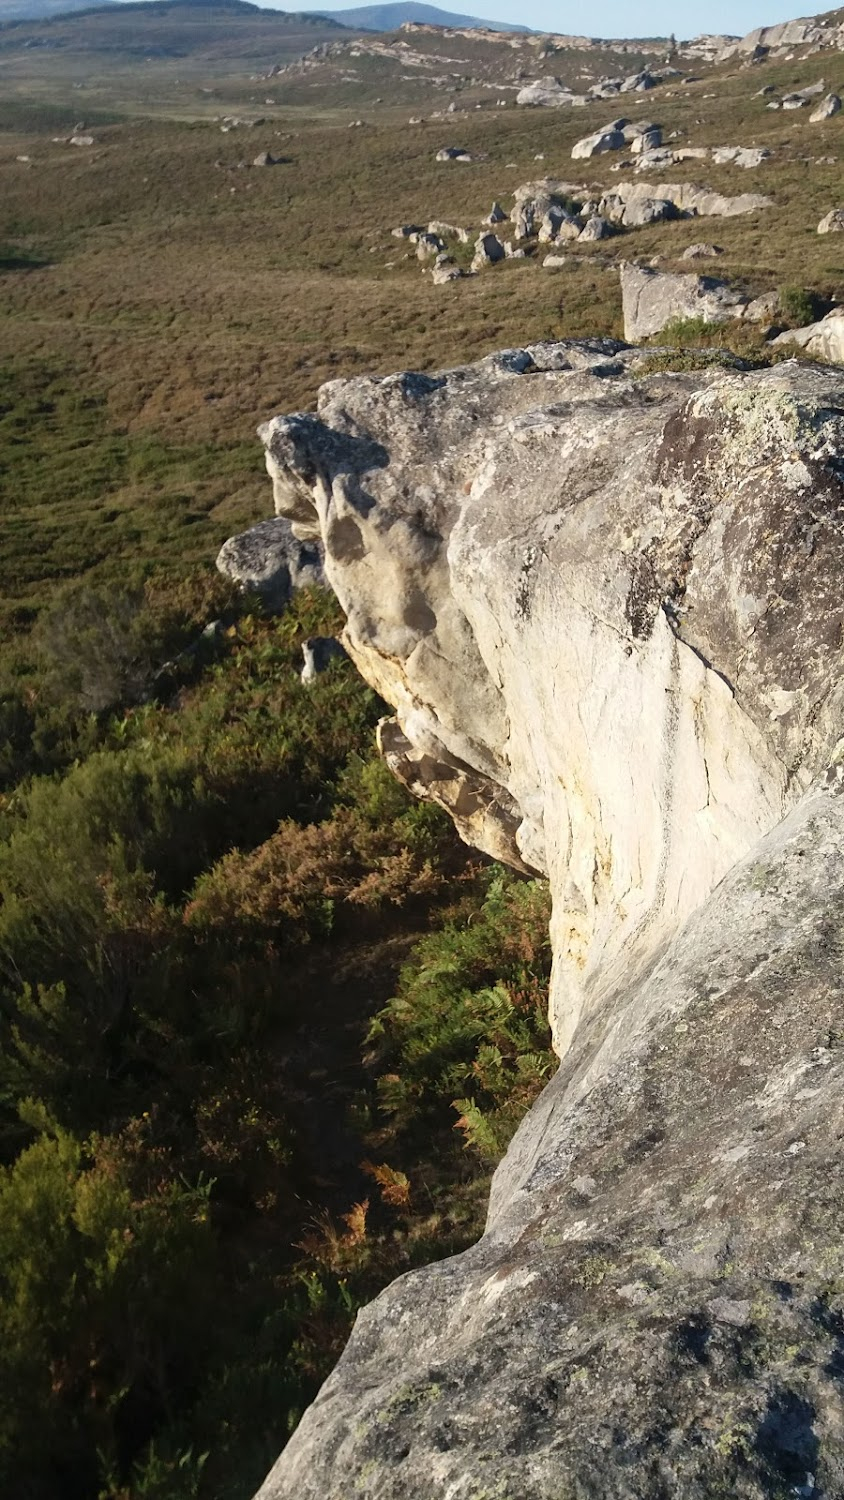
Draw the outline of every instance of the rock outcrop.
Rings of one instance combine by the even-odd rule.
[[[844,363],[844,308],[835,308],[820,321],[798,328],[788,330],[773,340],[774,344],[793,344],[805,350],[812,358],[824,360],[834,363]]]
[[[827,120],[839,112],[842,107],[841,97],[836,94],[830,92],[812,112],[809,118],[811,123],[817,123]]]
[[[632,211],[638,203],[644,200],[663,200],[671,202],[682,216],[736,217],[772,206],[773,200],[766,195],[750,193],[733,196],[722,195],[692,183],[673,183],[619,182],[603,200],[600,211],[610,217],[624,218],[625,211]]]
[[[572,104],[574,97],[573,91],[564,85],[556,77],[546,77],[534,81],[521,88],[516,95],[516,104],[524,106],[559,107]]]
[[[609,125],[578,141],[571,150],[572,159],[586,159],[598,155],[622,149],[627,143],[626,138],[622,130]]]
[[[719,278],[680,273],[668,273],[653,268],[631,264],[623,264],[620,271],[625,339],[634,343],[660,332],[675,319],[701,319],[707,323],[721,322],[745,314],[747,299]]]
[[[361,1314],[346,1352],[260,1492],[261,1500],[316,1500],[359,1493],[372,1500],[495,1496],[505,1500],[831,1496],[844,1492],[841,1389],[844,1312],[841,932],[844,928],[844,799],[840,796],[844,681],[844,371],[786,363],[764,371],[637,374],[638,351],[598,340],[534,346],[440,375],[333,381],[321,390],[317,414],[274,419],[262,430],[277,506],[303,537],[323,540],[326,574],[347,615],[345,645],[367,679],[396,709],[380,730],[386,759],[413,790],[446,806],[466,839],[522,869],[548,874],[554,899],[552,1017],[562,1068],[523,1124],[495,1178],[486,1236],[467,1254],[402,1278]]]

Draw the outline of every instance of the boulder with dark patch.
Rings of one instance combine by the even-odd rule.
[[[223,545],[215,561],[218,570],[245,590],[258,593],[269,612],[279,611],[286,606],[295,590],[311,586],[325,586],[322,559],[322,548],[318,538],[302,541],[298,539],[289,520],[280,516],[259,523],[245,532],[229,538]]]

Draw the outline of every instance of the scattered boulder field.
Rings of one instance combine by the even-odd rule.
[[[524,183],[515,190],[513,206],[508,214],[496,199],[479,232],[471,225],[459,225],[436,219],[424,224],[404,224],[391,229],[392,236],[415,246],[417,257],[423,264],[433,260],[433,280],[438,286],[475,273],[504,260],[532,256],[542,247],[593,243],[630,230],[664,221],[696,217],[730,218],[771,208],[773,201],[768,195],[753,193],[727,196],[689,182],[669,183],[619,182],[608,191],[596,193],[586,185],[547,178]],[[448,244],[474,244],[475,255],[468,267],[457,264]],[[551,268],[563,262],[556,255],[544,264]],[[697,247],[695,253],[709,253]]]

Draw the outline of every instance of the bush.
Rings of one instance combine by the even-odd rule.
[[[139,1157],[121,1140],[94,1138],[84,1144],[32,1109],[31,1118],[42,1126],[37,1138],[0,1177],[0,1475],[5,1492],[25,1496],[61,1494],[67,1500],[95,1493],[104,1467],[124,1471],[140,1455],[173,1402],[173,1389],[189,1390],[202,1365],[213,1331],[219,1295],[210,1231],[209,1182],[192,1186],[139,1168]]]
[[[381,1012],[370,1027],[369,1040],[378,1047],[380,1103],[397,1128],[413,1134],[441,1124],[444,1101],[458,1111],[467,1142],[487,1164],[499,1160],[518,1122],[556,1062],[549,1044],[547,1011],[550,968],[548,887],[541,881],[524,882],[500,869],[493,871],[483,906],[462,923],[453,922],[422,940],[402,974],[398,995]]]
[[[815,321],[820,316],[819,301],[815,293],[798,286],[787,286],[780,289],[778,293],[779,306],[789,327],[795,328],[805,326]]]

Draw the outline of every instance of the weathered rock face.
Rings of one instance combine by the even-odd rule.
[[[673,183],[619,182],[607,197],[615,206],[615,216],[623,218],[626,210],[631,212],[642,200],[664,200],[672,203],[682,216],[736,217],[772,206],[773,199],[761,194],[747,193],[730,197],[713,192],[707,188],[690,183]],[[649,160],[645,157],[642,164],[649,165]]]
[[[519,90],[516,96],[516,104],[526,106],[560,107],[572,103],[574,93],[561,83],[559,79],[550,76],[532,82]]]
[[[552,1017],[561,1046],[569,1038],[584,1001],[649,955],[807,785],[829,745],[836,712],[840,642],[838,472],[844,417],[836,401],[844,375],[785,366],[760,373],[629,378],[635,351],[599,341],[516,351],[446,375],[331,382],[321,391],[318,416],[278,418],[263,430],[278,506],[302,534],[323,539],[326,574],[347,614],[346,645],[364,674],[397,711],[382,731],[383,751],[406,782],[446,805],[467,840],[514,864],[550,875],[555,896],[556,977]]]
[[[627,144],[625,135],[622,130],[611,127],[606,127],[578,141],[571,151],[572,158],[577,159],[589,158],[593,156],[621,149]]]
[[[262,1490],[260,1500],[305,1500],[359,1493],[376,1500],[493,1495],[511,1499],[836,1495],[844,1488],[842,1166],[840,935],[844,913],[844,801],[838,797],[844,625],[844,371],[785,364],[766,371],[636,376],[637,352],[605,340],[516,350],[448,374],[332,382],[321,391],[318,414],[276,419],[263,429],[278,509],[325,546],[327,575],[347,613],[346,645],[366,677],[397,709],[380,734],[387,759],[414,791],[444,803],[467,839],[515,865],[548,873],[554,898],[552,1015],[563,1067],[522,1127],[495,1179],[487,1236],[468,1254],[401,1279],[360,1316],[347,1351]]]
[[[701,1500],[839,1496],[844,1489],[841,1383],[844,1268],[841,1234],[842,1083],[840,934],[844,912],[844,799],[833,789],[810,797],[724,883],[672,944],[647,979],[612,998],[596,1013],[520,1131],[494,1182],[488,1233],[465,1255],[402,1278],[359,1315],[349,1347],[261,1491],[259,1500],[314,1500],[359,1494],[370,1500],[423,1500],[490,1495],[506,1500]]]
[[[679,318],[700,318],[709,324],[742,315],[747,305],[746,299],[721,279],[681,273],[669,273],[638,265],[622,264],[621,281],[625,337],[632,343],[661,332],[673,320]]]
[[[815,123],[821,122],[837,114],[842,109],[842,102],[840,96],[830,92],[813,111],[810,116],[810,122]]]
[[[838,307],[828,314],[825,318],[801,328],[788,330],[772,341],[776,344],[795,344],[805,350],[812,357],[838,363],[844,363],[844,309]]]

